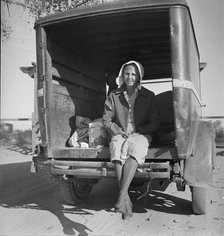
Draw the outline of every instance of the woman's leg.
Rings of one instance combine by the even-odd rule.
[[[122,175],[122,170],[123,164],[121,158],[121,151],[123,144],[124,143],[126,139],[125,139],[120,135],[116,135],[112,137],[110,145],[111,161],[114,165],[116,172],[118,181],[119,189],[120,187],[120,183]]]
[[[123,218],[128,218],[132,216],[132,204],[128,194],[128,190],[131,183],[136,172],[138,165],[139,164],[144,163],[148,150],[148,147],[151,141],[151,137],[149,137],[150,139],[149,138],[142,135],[134,134],[134,135],[130,137],[127,141],[128,141],[128,147],[126,151],[129,156],[129,157],[126,161],[123,167],[121,176],[120,195],[118,201],[115,206],[119,212],[123,213]]]
[[[120,195],[125,196],[129,195],[128,194],[128,190],[134,176],[135,175],[138,164],[136,160],[132,157],[130,156],[125,163],[123,169],[121,182],[121,186]]]
[[[122,168],[123,170],[122,162],[120,161],[115,160],[114,162],[114,166],[116,171],[117,178],[119,189],[121,188],[121,184],[122,174]]]
[[[128,148],[126,152],[129,154],[129,158],[126,161],[124,165],[122,174],[121,187],[120,194],[123,195],[127,195],[128,193],[128,189],[135,174],[138,164],[144,163],[145,159],[146,154],[147,155],[149,144],[149,138],[151,138],[151,136],[148,138],[142,135],[137,134],[133,134],[133,135],[129,137],[127,141],[128,143]]]
[[[132,204],[130,198],[128,194],[128,190],[132,180],[135,174],[138,164],[136,160],[132,157],[129,157],[125,163],[123,167],[122,174],[121,182],[120,193],[119,198],[115,206],[116,210],[121,213],[122,213],[122,218],[125,219],[132,217]]]

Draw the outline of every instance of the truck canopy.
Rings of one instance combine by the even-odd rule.
[[[117,1],[110,3],[95,5],[87,7],[75,9],[46,17],[36,22],[36,27],[40,26],[45,28],[49,37],[54,38],[54,43],[62,46],[72,52],[78,57],[94,62],[95,65],[101,68],[102,76],[106,75],[116,75],[121,65],[129,60],[134,59],[143,63],[145,68],[145,79],[164,78],[171,77],[170,33],[169,8],[176,5],[187,7],[186,1],[153,1],[151,0],[147,1],[143,0],[133,1]]]
[[[37,70],[38,84],[37,88],[38,106],[38,111],[42,141],[47,150],[47,156],[52,157],[70,157],[76,155],[78,150],[66,149],[66,141],[74,130],[74,117],[78,115],[92,119],[102,117],[107,91],[107,84],[112,89],[116,87],[115,80],[121,65],[130,60],[136,60],[143,64],[145,70],[144,81],[160,80],[169,77],[174,95],[171,99],[168,107],[172,108],[172,116],[162,116],[168,123],[171,119],[176,132],[178,152],[179,156],[184,157],[191,154],[193,149],[193,143],[197,134],[197,121],[200,113],[199,55],[189,8],[185,1],[140,0],[134,1],[117,1],[75,9],[45,17],[36,22],[35,27],[37,34]]]

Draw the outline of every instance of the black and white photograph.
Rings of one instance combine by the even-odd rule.
[[[0,146],[0,236],[218,236],[224,236],[224,30],[224,0],[219,0],[1,0],[1,9]]]

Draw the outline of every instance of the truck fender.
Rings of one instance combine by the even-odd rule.
[[[215,159],[216,155],[215,144],[215,130],[211,122],[201,120],[199,123],[198,132],[195,144],[194,152],[192,156],[187,157],[185,161],[184,172],[184,178],[187,184],[192,185],[190,186],[206,187],[210,185],[212,181],[212,171],[214,167]]]

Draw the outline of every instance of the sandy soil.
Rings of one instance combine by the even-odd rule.
[[[191,195],[188,187],[185,192],[178,192],[174,184],[170,184],[165,192],[155,191],[150,192],[146,202],[143,200],[137,200],[138,193],[132,190],[131,195],[134,205],[134,215],[129,221],[122,221],[120,213],[113,213],[113,205],[116,199],[118,189],[115,180],[103,180],[94,187],[92,193],[85,203],[78,206],[71,206],[64,204],[61,198],[58,186],[55,182],[50,181],[46,176],[42,176],[34,173],[30,173],[31,159],[31,150],[25,147],[1,147],[0,155],[0,235],[30,236],[35,235],[78,235],[82,236],[86,235],[93,236],[121,236],[176,235],[180,236],[183,235],[207,235],[224,236],[224,149],[217,149],[217,167],[214,171],[213,178],[213,183],[208,192],[209,206],[207,215],[194,215],[191,208]]]

